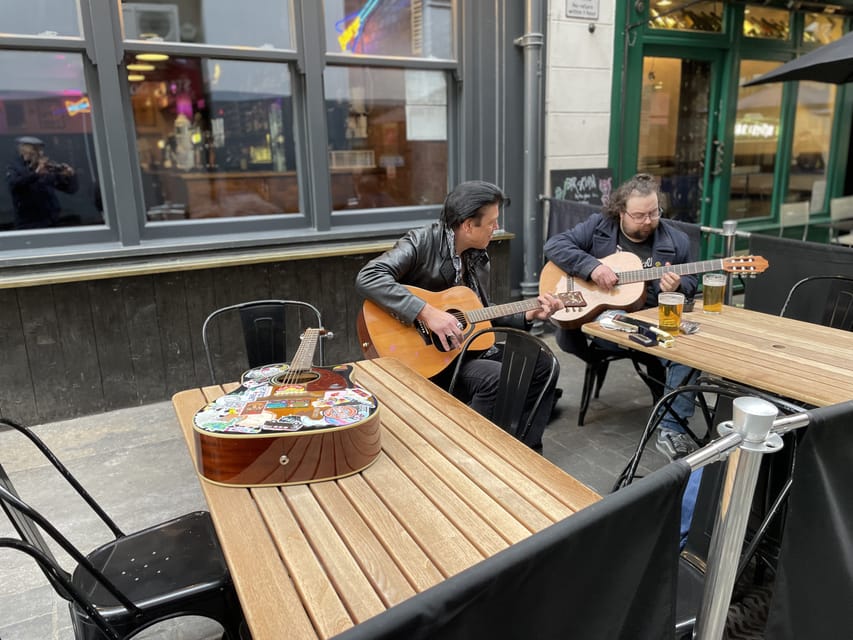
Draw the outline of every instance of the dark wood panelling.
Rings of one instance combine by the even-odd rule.
[[[178,390],[210,382],[201,336],[202,323],[210,312],[223,306],[254,299],[273,298],[304,300],[322,312],[324,325],[336,335],[325,343],[325,364],[337,364],[363,358],[355,330],[356,317],[363,301],[356,295],[353,284],[358,271],[374,254],[364,254],[90,281],[25,288],[0,290],[0,342],[3,346],[3,357],[0,361],[0,414],[32,424],[165,400]],[[237,321],[213,336],[217,354],[238,374],[245,358],[241,327]],[[495,303],[509,301],[508,269],[509,242],[493,242],[491,294]],[[290,354],[298,343],[298,332],[294,332]]]
[[[139,401],[135,382],[130,345],[130,337],[125,319],[123,300],[123,287],[130,279],[109,279],[89,282],[89,287],[92,318],[95,331],[95,346],[99,361],[102,386],[103,405],[106,410],[138,405]]]
[[[0,416],[30,424],[37,419],[38,414],[36,408],[32,373],[29,365],[18,303],[17,290],[0,290],[0,345],[2,345],[2,358],[0,358]]]

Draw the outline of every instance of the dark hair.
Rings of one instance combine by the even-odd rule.
[[[468,181],[459,184],[447,195],[440,216],[441,222],[450,229],[455,229],[464,221],[473,217],[479,217],[483,214],[481,210],[485,205],[495,204],[499,206],[510,205],[510,198],[506,196],[500,188],[493,184],[483,181]]]
[[[609,202],[603,212],[606,217],[618,219],[621,213],[626,212],[627,200],[631,197],[636,195],[643,196],[660,193],[659,186],[656,178],[650,174],[640,173],[634,176],[630,179],[622,184],[615,190],[611,194]]]

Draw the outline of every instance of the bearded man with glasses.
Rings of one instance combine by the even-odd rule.
[[[628,251],[639,257],[644,268],[686,263],[690,261],[690,238],[661,215],[659,186],[655,177],[648,174],[637,174],[615,190],[601,213],[595,213],[573,228],[551,237],[543,247],[546,257],[568,274],[591,281],[603,291],[609,291],[618,284],[618,275],[600,260],[619,251]],[[671,460],[685,456],[697,448],[696,443],[685,431],[678,418],[686,420],[694,414],[693,396],[679,393],[672,405],[673,414],[668,411],[660,422],[656,447]],[[657,306],[657,293],[679,291],[689,300],[695,295],[698,283],[697,276],[666,272],[660,279],[647,281],[645,307]],[[694,373],[689,367],[641,353],[637,358],[646,365],[649,376],[657,380],[665,379],[665,392],[687,382]],[[591,347],[581,329],[558,329],[556,339],[562,349],[586,360]],[[595,339],[594,346],[600,350],[620,350],[618,346],[608,341]],[[652,390],[658,398],[664,389],[654,386]]]

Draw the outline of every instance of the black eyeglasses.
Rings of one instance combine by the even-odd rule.
[[[631,212],[625,211],[624,213],[628,216],[633,220],[639,222],[643,221],[647,218],[651,221],[658,220],[661,216],[663,212],[662,206],[655,211],[651,212]]]

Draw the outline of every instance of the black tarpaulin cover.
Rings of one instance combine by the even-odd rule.
[[[841,638],[853,637],[853,401],[810,412],[810,422],[798,452],[782,543],[778,573],[765,636],[766,640],[793,640]]]
[[[476,638],[557,640],[662,639],[674,637],[674,608],[676,589],[681,497],[690,469],[684,462],[676,462],[617,492],[608,495],[595,504],[336,637],[336,640],[364,640],[471,639]]]

